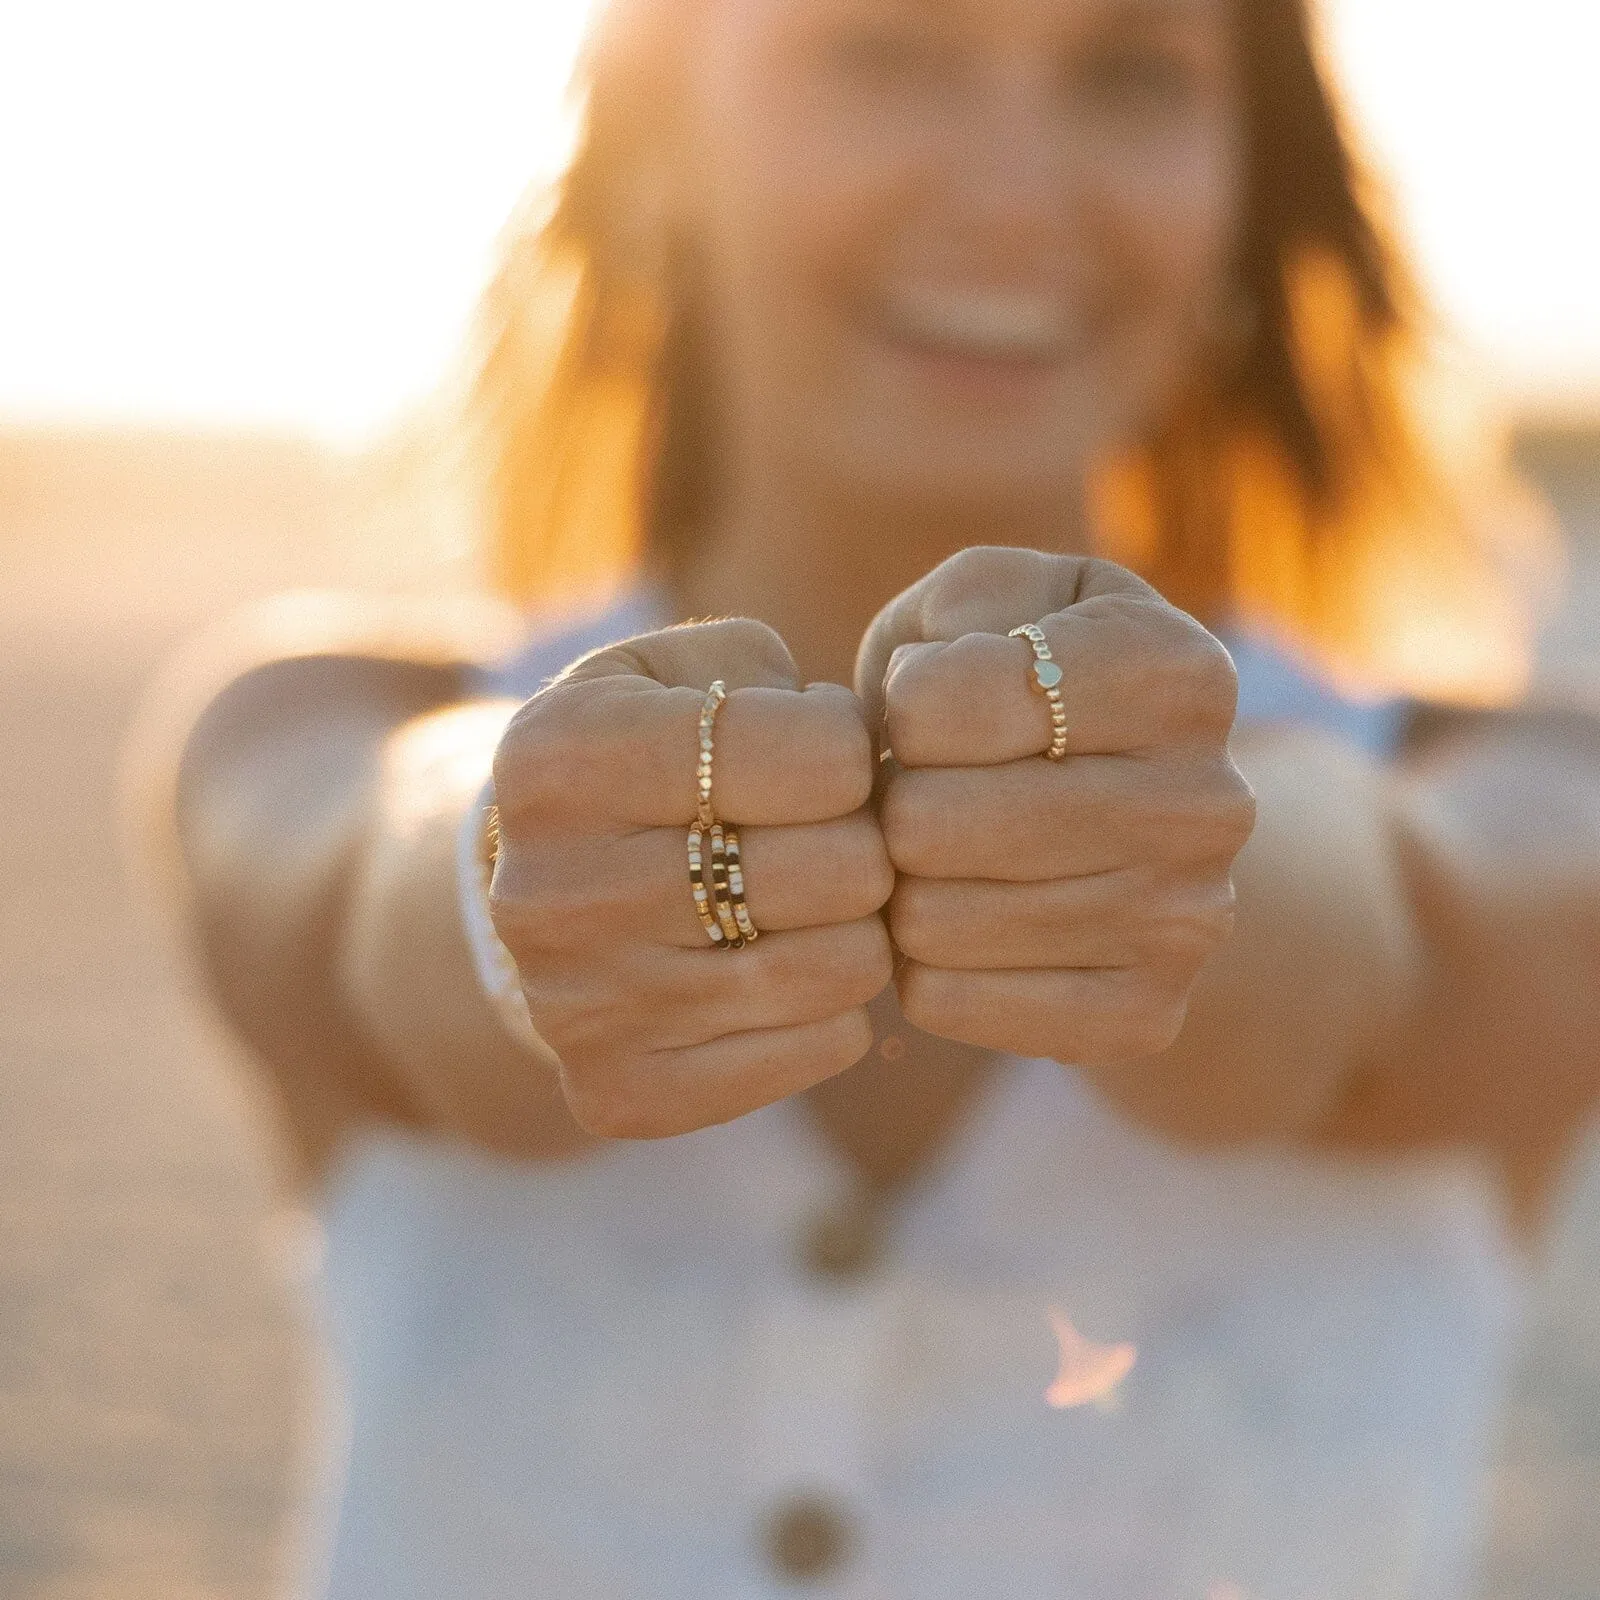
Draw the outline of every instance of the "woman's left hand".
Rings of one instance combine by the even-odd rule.
[[[1230,657],[1214,636],[1129,572],[1101,559],[975,547],[950,559],[883,609],[863,640],[857,666],[857,690],[896,758],[880,799],[883,830],[899,879],[888,913],[893,940],[906,959],[896,979],[906,1019],[928,1032],[998,1050],[1083,1064],[1127,1061],[1158,1053],[1177,1038],[1197,971],[1229,933],[1233,918],[1232,863],[1254,826],[1254,797],[1228,753],[1237,686]],[[1062,674],[1068,753],[1061,761],[1046,760],[1052,726],[1046,697],[1034,683],[1032,646],[1009,630],[1036,621]]]

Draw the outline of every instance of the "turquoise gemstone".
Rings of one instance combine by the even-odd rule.
[[[1057,687],[1061,683],[1063,676],[1062,668],[1055,661],[1035,660],[1033,669],[1037,684],[1041,689],[1046,690]]]

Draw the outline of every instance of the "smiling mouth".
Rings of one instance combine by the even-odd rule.
[[[894,289],[880,303],[878,321],[893,341],[936,354],[976,361],[1036,366],[1060,362],[1084,343],[1084,325],[1053,296],[1013,291],[934,288],[919,286]]]

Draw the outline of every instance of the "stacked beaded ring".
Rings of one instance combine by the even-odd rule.
[[[1065,705],[1059,688],[1063,675],[1060,665],[1054,662],[1047,639],[1037,624],[1025,624],[1010,631],[1008,637],[1026,639],[1033,649],[1035,659],[1031,664],[1034,687],[1048,700],[1052,734],[1051,742],[1045,756],[1052,761],[1061,761],[1067,752],[1067,719]]]
[[[710,832],[711,858],[711,885],[714,911],[729,948],[738,949],[746,943],[733,912],[730,890],[726,848],[726,831],[720,822],[714,824]]]
[[[725,841],[730,902],[733,915],[745,942],[754,942],[759,936],[758,931],[754,925],[745,901],[739,837],[737,830],[730,826],[725,829]]]
[[[728,948],[729,940],[713,910],[704,856],[705,834],[697,822],[688,833],[688,859],[689,875],[695,908],[700,921],[712,943],[720,948]]]
[[[711,942],[720,949],[738,949],[759,937],[744,900],[743,877],[737,831],[717,821],[712,806],[712,790],[715,720],[726,699],[726,686],[720,679],[711,685],[702,704],[699,722],[699,754],[697,770],[697,818],[687,837],[689,876],[696,913]]]

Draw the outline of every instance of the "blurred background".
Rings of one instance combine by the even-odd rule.
[[[244,600],[286,587],[330,584],[433,590],[474,581],[470,534],[444,456],[427,449],[497,229],[528,180],[558,167],[569,125],[560,90],[584,19],[579,0],[284,0],[265,8],[228,0],[51,0],[0,14],[0,1596],[7,1600],[241,1600],[270,1594],[307,1409],[307,1348],[293,1289],[316,1247],[314,1229],[269,1211],[272,1150],[246,1071],[190,1004],[121,867],[116,806],[119,751],[142,684],[175,645]],[[1436,304],[1508,409],[1522,463],[1554,501],[1574,544],[1573,598],[1549,633],[1547,671],[1586,672],[1600,664],[1600,101],[1600,6],[1582,0],[1326,0],[1326,35],[1367,148],[1391,185]],[[1495,1600],[1594,1600],[1600,1582],[1600,1144],[1576,1164],[1502,1444],[1488,1592]]]

